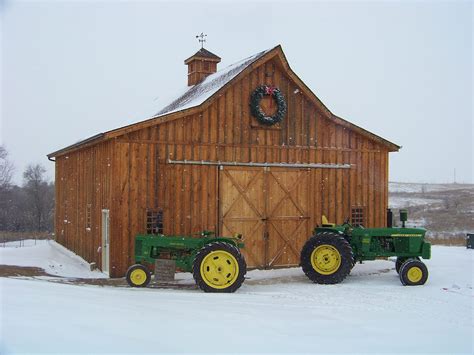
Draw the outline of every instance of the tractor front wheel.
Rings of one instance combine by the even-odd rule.
[[[147,268],[144,265],[138,264],[130,266],[126,273],[126,280],[130,287],[146,287],[150,283],[151,279],[151,275]]]
[[[425,284],[428,278],[428,270],[425,264],[419,260],[415,259],[409,259],[404,262],[400,268],[399,276],[402,284],[405,286],[414,286],[421,285]]]
[[[348,241],[342,236],[333,232],[323,232],[317,234],[309,239],[303,247],[300,256],[300,262],[303,270],[307,277],[315,283],[326,284],[334,284],[342,282],[349,273],[354,265],[354,259],[352,249]]]
[[[214,242],[206,245],[199,250],[193,263],[193,276],[199,288],[206,292],[213,292],[230,293],[234,292],[242,285],[246,271],[246,263],[238,248],[230,243],[220,242]]]
[[[395,267],[396,271],[399,275],[400,272],[400,269],[403,263],[409,259],[410,258],[397,257],[397,259],[395,263]],[[414,258],[417,260],[420,260],[419,257]]]

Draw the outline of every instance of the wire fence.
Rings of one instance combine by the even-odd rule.
[[[43,240],[54,240],[54,233],[44,232],[40,233],[36,232],[0,232],[0,247],[23,247],[32,245],[36,245],[38,241]],[[31,243],[27,242],[31,240]]]

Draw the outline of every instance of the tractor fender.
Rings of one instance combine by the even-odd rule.
[[[315,227],[313,231],[313,235],[316,235],[317,233],[326,232],[331,232],[336,233],[340,235],[344,236],[344,231],[337,228],[329,227]]]
[[[221,242],[230,244],[238,248],[243,248],[244,246],[244,245],[240,239],[230,238],[221,237],[217,237],[210,240],[203,244],[203,246],[204,246],[211,243],[217,242]]]

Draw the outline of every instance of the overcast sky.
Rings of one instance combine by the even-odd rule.
[[[186,86],[186,68],[183,61],[200,48],[194,36],[202,31],[208,34],[207,48],[222,58],[220,68],[280,43],[292,68],[332,112],[403,147],[399,152],[390,154],[390,180],[416,182],[453,182],[455,168],[457,182],[473,182],[473,69],[473,7],[470,1],[427,2],[389,1],[311,2],[279,1],[252,2],[240,1],[199,2],[127,1],[123,2],[99,1],[1,1],[1,110],[0,143],[5,145],[16,168],[15,182],[21,183],[21,174],[28,162],[46,165],[50,178],[54,177],[54,164],[46,159],[46,154],[95,134],[145,119],[165,105],[171,94]]]

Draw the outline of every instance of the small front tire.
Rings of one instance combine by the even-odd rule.
[[[416,286],[425,284],[428,278],[428,270],[425,264],[419,260],[415,259],[408,259],[401,265],[399,275],[401,283],[405,286]]]
[[[395,264],[395,269],[398,275],[400,273],[400,269],[402,265],[407,259],[405,258],[397,257]]]
[[[127,271],[126,276],[126,280],[130,287],[146,287],[150,283],[151,279],[151,275],[147,268],[143,265],[139,264],[135,264],[130,267]]]
[[[402,257],[397,257],[397,259],[395,263],[395,267],[396,271],[399,275],[400,272],[400,269],[403,263],[409,259],[410,258]],[[414,258],[417,260],[420,260],[419,257]]]

